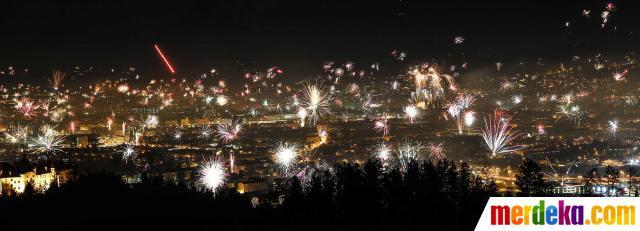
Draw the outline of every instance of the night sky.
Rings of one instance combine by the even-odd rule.
[[[54,67],[70,68],[76,65],[134,66],[153,74],[164,68],[151,47],[157,42],[170,57],[181,74],[193,74],[224,65],[231,66],[241,63],[248,68],[264,68],[270,66],[283,66],[294,73],[304,74],[308,69],[319,70],[323,60],[370,62],[390,59],[389,54],[394,49],[408,51],[409,58],[426,59],[463,54],[469,61],[490,63],[500,60],[534,59],[541,57],[548,59],[568,59],[574,55],[592,55],[597,52],[625,53],[638,50],[640,15],[637,1],[614,1],[617,7],[605,29],[600,27],[600,14],[608,1],[476,1],[347,1],[335,0],[313,1],[242,0],[226,1],[164,1],[148,2],[115,0],[109,1],[33,1],[16,0],[0,2],[0,27],[2,31],[0,47],[0,66],[28,67],[34,70],[49,70]],[[454,36],[462,36],[466,39],[462,46],[453,45]],[[583,9],[592,10],[590,19],[581,15]]]

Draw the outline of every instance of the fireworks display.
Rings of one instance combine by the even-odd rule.
[[[624,80],[628,72],[629,71],[625,69],[623,72],[617,72],[613,74],[613,77],[615,81],[620,81]]]
[[[228,102],[228,98],[226,96],[222,95],[218,95],[216,98],[216,104],[220,106],[225,106]]]
[[[293,4],[266,4],[274,9],[248,8],[230,15],[202,14],[184,16],[184,8],[157,12],[164,19],[145,23],[129,22],[131,17],[117,18],[127,25],[109,26],[111,20],[91,21],[73,17],[74,25],[40,22],[64,30],[65,38],[41,38],[39,44],[21,44],[24,32],[26,38],[39,38],[41,31],[29,24],[11,26],[12,22],[5,23],[9,48],[0,67],[0,161],[12,164],[22,158],[38,168],[59,165],[101,167],[104,162],[128,182],[142,182],[139,176],[148,173],[173,181],[197,186],[195,171],[199,166],[199,183],[212,192],[227,186],[272,205],[287,203],[260,196],[265,191],[278,190],[297,177],[305,187],[312,172],[322,169],[336,177],[337,164],[364,166],[372,158],[385,174],[400,170],[403,180],[413,162],[461,169],[462,163],[483,185],[495,182],[501,193],[523,193],[517,189],[518,161],[527,157],[543,164],[544,179],[575,191],[589,191],[576,169],[640,166],[640,141],[637,137],[640,78],[640,56],[636,50],[638,37],[631,3],[614,2],[554,4],[548,13],[549,4],[531,3],[538,11],[524,12],[508,3],[470,2],[454,5],[466,14],[452,14],[438,3],[392,2],[384,4],[336,4],[335,8],[314,5],[303,11],[289,11]],[[632,194],[637,176],[624,175],[604,181],[619,194]],[[313,27],[284,23],[308,10],[317,11]],[[144,19],[148,11],[131,11],[123,15]],[[416,5],[432,6],[437,12],[421,12]],[[115,44],[70,38],[102,38]],[[22,174],[15,171],[0,169],[0,176]],[[64,13],[93,7],[65,7]],[[527,21],[538,14],[545,20]],[[143,33],[145,38],[126,41]],[[276,18],[263,12],[278,12]],[[226,21],[238,23],[225,28]],[[560,189],[548,188],[549,193]]]

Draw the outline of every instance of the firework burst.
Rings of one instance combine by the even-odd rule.
[[[242,130],[242,124],[239,120],[235,120],[228,124],[222,124],[217,127],[217,134],[220,140],[221,140],[225,143],[229,143],[239,138],[239,136]]]
[[[283,171],[285,175],[288,175],[291,169],[292,169],[298,158],[298,149],[297,145],[285,142],[280,142],[276,147],[274,151],[274,159],[277,167]]]
[[[32,138],[28,144],[32,152],[36,154],[50,154],[55,155],[60,152],[62,152],[61,147],[64,140],[64,136],[60,135],[55,131],[55,127],[44,125],[41,129],[42,134],[37,136],[36,138]]]
[[[144,122],[144,126],[150,128],[154,128],[158,126],[159,124],[159,120],[158,116],[154,115],[149,115]]]
[[[496,110],[492,116],[490,114],[489,118],[484,120],[485,126],[482,130],[482,136],[484,140],[486,146],[491,152],[492,156],[496,156],[496,154],[506,153],[510,153],[521,149],[522,147],[518,145],[514,146],[509,146],[509,143],[519,137],[519,134],[513,131],[510,122],[511,122],[511,118],[503,113],[501,113]]]
[[[429,158],[433,163],[446,159],[445,149],[444,148],[443,144],[439,143],[438,144],[430,143],[427,147],[427,149],[429,154]]]
[[[467,117],[468,111],[475,101],[475,98],[471,95],[466,94],[462,94],[457,97],[452,103],[449,103],[447,111],[451,117],[453,117],[456,123],[457,128],[459,134],[462,134],[463,122],[468,119]],[[473,113],[470,114],[473,115]]]
[[[579,126],[582,119],[584,115],[584,111],[581,110],[580,106],[576,105],[572,105],[567,104],[563,105],[559,105],[558,107],[559,111],[557,112],[562,116],[559,118],[565,117],[570,120],[572,120]]]
[[[418,115],[419,113],[417,107],[413,106],[414,105],[409,105],[404,108],[405,115],[409,118],[411,124],[414,120]]]
[[[611,134],[615,135],[619,129],[619,121],[616,119],[608,121],[609,127],[608,129]]]
[[[126,162],[130,159],[132,159],[136,158],[137,154],[138,154],[135,148],[134,144],[132,144],[128,143],[123,146],[121,150],[117,151],[122,155],[122,159]]]
[[[201,125],[203,126],[200,126],[198,133],[202,138],[209,138],[214,132],[212,128],[210,126],[206,125]]]
[[[551,170],[552,171],[546,171],[542,173],[547,177],[549,181],[560,183],[561,190],[562,192],[566,183],[574,174],[573,167],[577,165],[575,161],[569,164],[565,171],[558,172],[554,166],[553,166],[551,161],[546,157],[545,158],[547,159],[548,165]]]
[[[523,100],[523,99],[522,95],[515,95],[513,96],[512,97],[512,103],[513,105],[517,105],[521,103]]]
[[[613,77],[615,81],[621,81],[625,79],[627,74],[628,74],[628,70],[625,69],[623,72],[617,72],[613,74]]]
[[[300,119],[300,123],[301,127],[304,127],[305,125],[305,120],[308,114],[307,115],[307,110],[304,108],[300,107],[298,110],[297,115]]]
[[[383,142],[382,142],[375,147],[375,151],[373,153],[374,157],[384,162],[388,161],[392,156],[392,151],[389,145]]]
[[[452,103],[450,104],[449,105],[447,111],[452,118],[453,118],[456,123],[456,124],[458,131],[459,134],[462,134],[462,118],[461,114],[463,110],[459,105]]]
[[[314,85],[307,84],[304,89],[303,98],[303,105],[305,105],[307,110],[310,114],[307,116],[310,124],[315,124],[324,114],[329,112],[330,98],[329,94],[326,93],[321,85],[314,84]]]
[[[468,111],[464,113],[464,120],[465,126],[470,127],[472,126],[475,120],[475,112],[473,111]]]
[[[9,128],[5,133],[5,139],[10,143],[22,143],[26,141],[30,132],[30,128],[21,124],[17,124],[9,127]]]
[[[508,80],[503,80],[500,84],[500,90],[502,91],[506,91],[514,88],[515,86],[516,85],[512,82]]]
[[[200,175],[199,181],[204,185],[206,189],[210,190],[215,193],[219,189],[225,184],[226,180],[227,172],[226,173],[225,163],[222,159],[218,158],[214,158],[210,159],[205,159],[200,167],[199,171]]]
[[[422,157],[422,153],[424,149],[421,143],[417,142],[405,141],[399,145],[397,151],[397,160],[401,171],[406,172],[410,164],[420,160]]]
[[[374,123],[374,128],[378,134],[379,133],[380,133],[385,137],[389,134],[389,130],[390,128],[387,122],[389,121],[385,118],[382,118],[377,120]]]
[[[61,71],[57,70],[54,70],[51,77],[50,82],[51,87],[55,90],[57,90],[62,86],[62,82],[64,79],[66,75],[66,74]]]
[[[225,95],[218,95],[216,98],[216,104],[219,106],[223,106],[227,104],[229,100]]]
[[[29,98],[23,98],[15,102],[16,103],[15,107],[26,119],[30,119],[32,118],[36,115],[36,111],[39,107],[40,106],[35,103],[35,101]]]
[[[538,124],[536,127],[537,133],[540,135],[542,135],[546,133],[544,124],[540,123],[542,124]]]
[[[415,89],[416,95],[420,98],[420,102],[424,100],[426,104],[433,105],[444,98],[447,90],[456,91],[455,82],[453,76],[445,74],[440,74],[434,66],[430,66],[425,64],[416,67],[412,69],[409,73],[414,79]]]

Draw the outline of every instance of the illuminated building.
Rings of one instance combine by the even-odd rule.
[[[237,184],[237,191],[242,194],[262,191],[266,191],[268,190],[268,186],[267,182],[262,181],[260,182],[241,182]]]
[[[19,194],[23,193],[28,183],[31,182],[33,185],[36,192],[41,192],[45,191],[50,187],[52,183],[59,183],[59,178],[56,172],[55,168],[49,168],[45,167],[41,173],[35,168],[31,171],[26,172],[18,174],[14,174],[13,172],[7,172],[7,173],[0,171],[0,194],[7,193],[7,189],[13,191]]]

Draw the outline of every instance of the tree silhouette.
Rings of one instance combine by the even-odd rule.
[[[585,174],[583,178],[585,183],[585,190],[584,194],[587,195],[594,195],[593,188],[593,186],[597,184],[600,176],[598,170],[598,168],[594,167],[586,173]]]
[[[615,184],[619,183],[620,171],[620,170],[611,166],[606,166],[605,172],[607,180],[608,187],[608,191],[611,191],[615,189]]]
[[[537,196],[542,194],[546,186],[540,166],[534,161],[530,159],[525,158],[519,167],[519,172],[516,176],[516,184],[520,190],[520,194],[526,196]]]
[[[27,222],[36,229],[72,227],[79,223],[89,223],[91,219],[100,219],[110,222],[102,222],[103,228],[139,227],[147,229],[162,228],[179,223],[181,229],[213,229],[215,223],[215,229],[253,230],[260,229],[287,230],[306,228],[325,230],[382,229],[393,230],[414,229],[418,228],[434,230],[473,230],[488,198],[496,193],[495,183],[472,175],[468,164],[457,165],[453,162],[444,160],[434,163],[427,161],[409,163],[406,173],[395,167],[383,168],[379,161],[371,160],[362,165],[354,164],[337,164],[331,169],[311,169],[305,178],[291,177],[284,181],[278,191],[255,194],[239,194],[234,188],[223,188],[214,194],[192,184],[175,184],[166,182],[159,175],[143,174],[140,183],[126,185],[120,176],[107,173],[84,174],[59,187],[53,187],[44,194],[36,194],[31,198],[21,196],[15,199],[0,197],[0,206],[10,211],[3,215],[3,227],[18,226]],[[30,211],[47,210],[55,207],[57,212],[33,221],[29,217],[19,216]],[[252,197],[259,197],[260,203],[255,209],[251,204]],[[282,195],[285,201],[280,205],[278,200]],[[67,217],[76,218],[70,221]]]

